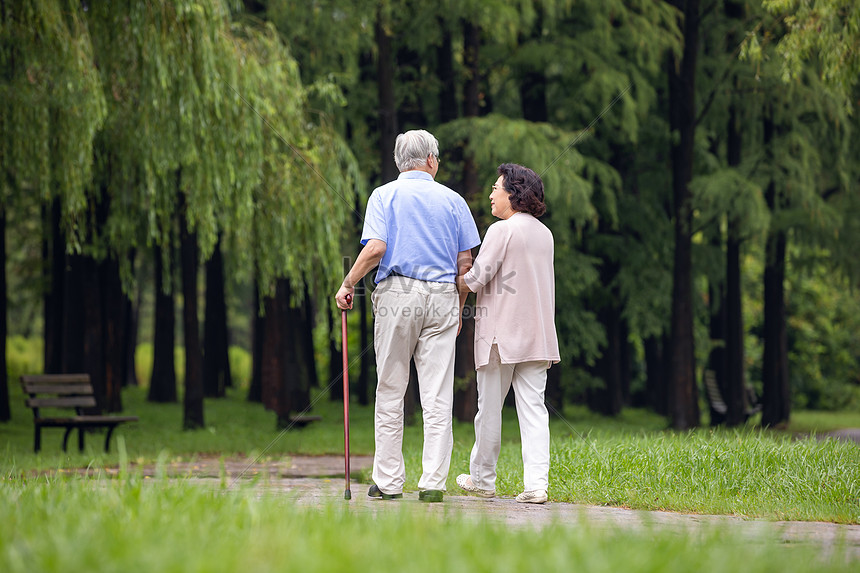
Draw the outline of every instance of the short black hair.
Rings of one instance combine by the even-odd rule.
[[[515,211],[528,213],[536,217],[542,216],[546,211],[544,188],[543,183],[539,175],[529,168],[516,164],[507,163],[499,165],[497,171],[503,178],[504,188],[510,195],[511,206]]]

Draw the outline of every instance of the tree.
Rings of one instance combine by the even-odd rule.
[[[693,175],[693,154],[696,125],[695,88],[696,65],[699,47],[700,8],[698,0],[674,0],[673,4],[683,15],[684,48],[681,57],[669,57],[670,128],[679,135],[672,145],[672,163],[673,213],[675,220],[675,236],[671,324],[669,381],[668,385],[669,411],[672,426],[676,429],[688,429],[699,425],[698,395],[695,372],[693,317],[692,251],[692,233],[693,227],[692,196],[689,185]]]
[[[77,246],[77,236],[74,231],[82,213],[93,164],[93,139],[105,116],[105,104],[94,68],[90,35],[74,4],[55,0],[44,0],[37,2],[24,3],[3,1],[0,5],[0,60],[2,64],[0,95],[0,208],[3,218],[0,227],[5,236],[5,214],[8,201],[31,194],[47,205],[56,197],[62,201],[62,230],[70,234],[72,246]],[[6,252],[4,239],[0,257],[1,273],[0,288],[1,322],[0,333],[5,341],[7,296],[5,276]],[[8,419],[8,393],[4,343],[0,368],[0,421]]]

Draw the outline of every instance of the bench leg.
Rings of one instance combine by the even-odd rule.
[[[78,443],[79,451],[82,452],[84,451],[84,436],[85,428],[84,426],[80,426],[78,432]]]
[[[71,426],[67,426],[64,434],[63,441],[63,451],[66,452],[67,450],[67,443],[70,433],[75,429]]]
[[[34,445],[34,452],[38,453],[40,451],[41,443],[41,426],[37,425],[35,426]]]
[[[105,453],[109,452],[109,445],[112,434],[116,426],[109,426],[107,429],[107,433],[105,441]]]

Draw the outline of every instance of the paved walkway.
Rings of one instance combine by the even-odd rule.
[[[449,518],[454,510],[466,519],[481,520],[516,527],[540,528],[561,523],[611,529],[623,528],[640,529],[654,526],[680,532],[688,532],[712,526],[730,525],[734,531],[742,531],[745,538],[791,544],[818,545],[827,555],[838,543],[844,543],[850,558],[860,560],[860,525],[843,525],[815,522],[773,521],[727,516],[696,515],[555,502],[542,505],[517,504],[513,498],[482,499],[451,492],[442,504],[429,504],[418,501],[417,493],[405,493],[403,500],[387,501],[366,498],[367,484],[351,483],[351,501],[344,500],[343,458],[336,456],[299,456],[275,462],[250,463],[239,460],[202,459],[195,462],[172,463],[162,470],[171,476],[187,478],[204,486],[218,487],[226,481],[228,489],[244,487],[251,483],[262,492],[282,493],[295,499],[297,504],[309,507],[338,503],[357,513],[375,514],[386,511],[401,511],[404,507]],[[368,456],[351,457],[352,472],[370,467],[373,459]],[[144,475],[156,476],[155,467],[147,466],[143,468]]]

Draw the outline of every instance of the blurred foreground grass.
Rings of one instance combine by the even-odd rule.
[[[8,480],[0,489],[0,570],[8,573],[84,571],[164,572],[293,571],[408,571],[412,573],[450,571],[535,572],[581,570],[592,573],[696,571],[700,573],[741,571],[793,573],[855,571],[856,563],[847,558],[847,548],[838,544],[824,553],[816,544],[784,544],[776,534],[743,535],[724,526],[703,527],[681,532],[649,525],[639,529],[580,523],[558,523],[538,530],[476,519],[456,519],[456,512],[440,511],[422,504],[392,504],[382,513],[355,512],[344,502],[313,508],[297,506],[287,496],[266,494],[249,488],[224,491],[179,481],[145,480],[129,475],[122,480],[98,480],[46,478]]]

